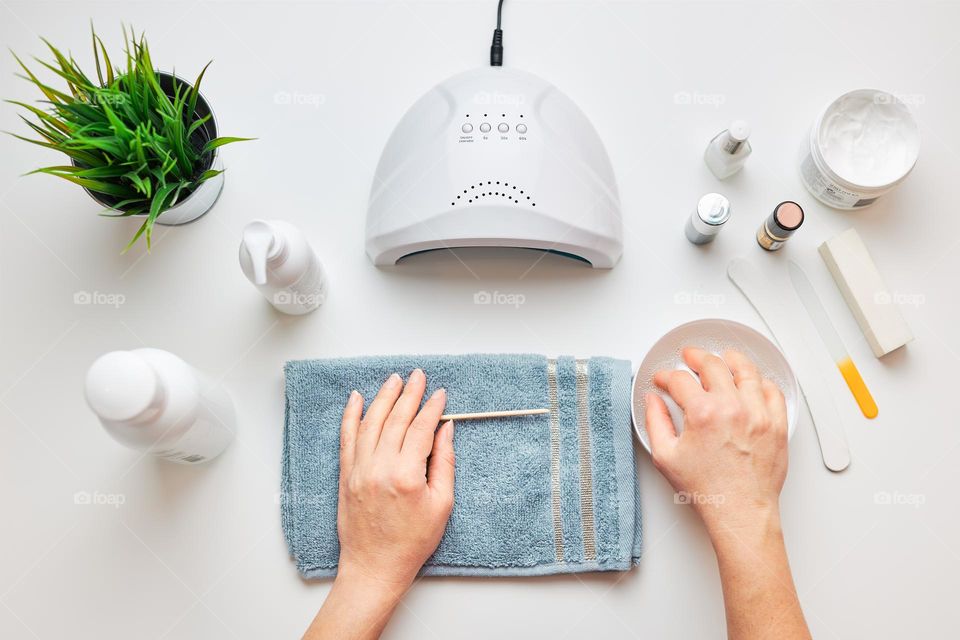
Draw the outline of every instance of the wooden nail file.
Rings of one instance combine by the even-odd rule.
[[[795,294],[774,291],[760,272],[749,262],[742,258],[735,258],[728,265],[728,277],[737,286],[761,317],[779,344],[796,375],[815,426],[824,465],[832,471],[839,472],[848,467],[851,459],[840,417],[815,363],[808,354],[812,346],[805,342],[800,331],[791,331],[790,326],[803,321],[804,315],[787,306],[798,306]]]

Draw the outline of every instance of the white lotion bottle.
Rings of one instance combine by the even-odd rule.
[[[729,128],[721,132],[710,141],[704,155],[704,161],[715,177],[721,180],[728,178],[741,170],[752,150],[749,138],[751,131],[749,124],[741,120],[732,122]]]
[[[223,452],[232,441],[235,431],[235,413],[233,403],[227,391],[175,355],[159,349],[143,348],[129,351],[115,351],[104,354],[94,362],[87,372],[85,390],[88,404],[109,434],[123,445],[176,463],[197,464],[211,459]]]
[[[294,315],[302,315],[314,310],[322,304],[326,295],[326,278],[319,258],[300,230],[287,222],[276,220],[254,220],[245,227],[239,251],[239,260],[244,274],[279,312]]]

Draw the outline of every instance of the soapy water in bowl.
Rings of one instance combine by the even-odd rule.
[[[638,405],[635,409],[634,414],[639,423],[634,427],[646,437],[645,416],[645,393],[652,392],[663,398],[679,435],[683,429],[683,411],[666,392],[662,391],[653,382],[653,373],[659,370],[683,370],[699,381],[699,377],[683,362],[682,351],[684,347],[697,347],[719,356],[729,350],[736,350],[754,361],[762,377],[770,380],[776,384],[784,394],[788,413],[788,424],[794,424],[798,401],[795,393],[796,388],[788,377],[789,372],[784,370],[784,363],[781,356],[775,359],[771,357],[773,351],[779,356],[772,345],[767,344],[765,349],[752,348],[744,341],[733,338],[719,339],[711,337],[690,335],[679,347],[676,341],[670,340],[670,346],[659,342],[644,360],[636,375],[645,377],[635,381],[634,402]]]

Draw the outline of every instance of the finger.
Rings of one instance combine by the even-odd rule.
[[[664,456],[669,456],[676,445],[678,437],[671,417],[664,400],[654,393],[647,393],[645,397],[646,405],[645,423],[650,442],[651,452],[655,459],[662,460]]]
[[[426,379],[423,371],[418,368],[411,373],[401,395],[386,418],[378,445],[378,449],[382,448],[386,451],[396,453],[400,451],[406,431],[418,412],[426,386]]]
[[[732,374],[734,383],[739,390],[762,399],[761,383],[762,379],[754,362],[738,351],[732,350],[728,350],[723,355],[723,359]]]
[[[438,423],[446,405],[446,389],[440,388],[435,391],[427,401],[412,422],[406,432],[401,449],[401,455],[415,461],[423,468],[433,446]]]
[[[654,381],[657,386],[666,391],[681,408],[685,408],[696,398],[705,394],[704,390],[695,377],[686,371],[680,370],[672,371],[658,371],[654,376]]]
[[[734,350],[728,350],[723,355],[723,359],[732,373],[734,383],[741,394],[741,400],[751,413],[762,415],[766,412],[764,396],[761,384],[762,378],[755,364],[743,354]]]
[[[385,382],[371,403],[361,421],[358,432],[356,453],[357,457],[369,455],[375,450],[380,437],[384,422],[389,414],[402,390],[402,381],[399,375],[394,373]]]
[[[453,444],[454,432],[454,422],[446,421],[437,431],[434,437],[432,449],[427,470],[427,476],[428,486],[440,496],[452,503],[453,499],[455,468],[455,457]]]
[[[683,357],[688,366],[699,375],[703,388],[708,391],[731,391],[735,390],[732,374],[723,360],[719,357],[698,348],[685,348],[683,352]]]
[[[348,477],[354,463],[356,446],[356,441],[362,415],[363,401],[362,396],[355,390],[350,394],[343,413],[340,434],[340,476],[342,480]]]
[[[784,395],[778,386],[770,380],[764,379],[761,382],[761,387],[767,411],[772,423],[776,428],[784,433],[788,432],[788,418],[786,405]]]

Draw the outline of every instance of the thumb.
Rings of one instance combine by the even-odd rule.
[[[453,445],[454,425],[453,421],[447,421],[436,431],[427,469],[428,485],[432,490],[449,499],[452,505],[455,468],[455,457]]]
[[[646,402],[645,422],[652,452],[656,457],[661,458],[671,452],[677,443],[678,437],[672,419],[665,403],[661,397],[653,393],[647,393],[645,398]]]

